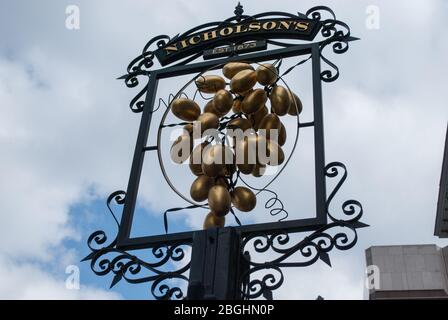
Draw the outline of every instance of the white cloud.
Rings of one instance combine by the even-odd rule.
[[[28,263],[25,264],[13,262],[0,258],[0,272],[2,276],[2,281],[0,281],[0,296],[3,299],[41,299],[45,300],[50,299],[66,300],[71,299],[84,299],[88,300],[117,299],[121,298],[119,294],[95,288],[91,286],[81,285],[79,289],[67,289],[65,279],[58,279],[40,268],[39,266]]]
[[[64,240],[71,239],[80,240],[79,232],[71,225],[69,213],[72,205],[79,203],[89,203],[99,191],[102,194],[119,180],[125,181],[126,174],[111,168],[107,158],[111,145],[104,144],[106,132],[114,129],[101,129],[105,127],[113,128],[120,121],[115,113],[106,112],[113,104],[108,104],[106,99],[100,99],[96,105],[97,94],[101,92],[97,84],[94,91],[93,77],[67,62],[50,59],[48,55],[40,49],[31,49],[29,55],[29,59],[20,61],[0,60],[0,95],[2,113],[0,139],[3,150],[0,160],[2,203],[1,208],[2,222],[0,230],[3,245],[0,250],[0,258],[21,260],[36,259],[50,263],[58,263],[64,256],[59,248]],[[38,291],[40,285],[60,293],[62,297],[70,298],[83,297],[81,293],[64,293],[57,291],[57,282],[51,282],[51,274],[35,269],[30,269],[36,276],[37,283],[26,288],[26,292],[18,292],[25,298]],[[114,156],[117,161],[127,160],[128,151]],[[108,182],[98,180],[94,172],[100,173]],[[5,288],[0,293],[3,297],[12,297]],[[101,149],[105,150],[94,159],[90,155]],[[87,289],[85,297],[94,297],[92,289]],[[104,112],[102,125],[94,125]],[[111,138],[120,145],[120,136]],[[70,77],[59,71],[64,70]],[[50,291],[43,291],[50,295]],[[21,270],[26,267],[17,267]]]
[[[283,286],[278,291],[273,293],[275,299],[285,299],[289,300],[294,299],[312,300],[316,299],[320,296],[327,300],[358,300],[363,299],[363,292],[364,288],[363,273],[359,273],[359,271],[345,256],[345,254],[339,254],[336,259],[332,259],[333,267],[330,267],[321,261],[316,262],[313,266],[301,268],[293,268],[289,269],[284,272],[285,281]]]

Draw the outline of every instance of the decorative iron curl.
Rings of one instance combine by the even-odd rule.
[[[154,262],[147,262],[125,251],[109,246],[95,251],[82,261],[91,260],[91,268],[94,273],[99,276],[103,276],[113,272],[114,276],[110,286],[110,289],[123,279],[129,283],[134,284],[152,282],[151,288],[151,292],[155,299],[181,299],[185,297],[181,287],[177,284],[172,284],[167,280],[179,280],[188,282],[188,277],[184,274],[190,269],[190,262],[178,265],[186,257],[185,250],[191,247],[191,243],[176,243],[169,245],[161,244],[151,250],[152,254],[156,261]],[[166,271],[168,263],[174,266],[174,270]],[[103,232],[104,239],[106,238]]]
[[[186,295],[183,291],[183,287],[177,283],[182,282],[187,283],[189,278],[185,275],[190,268],[190,262],[185,251],[191,249],[191,241],[175,242],[169,244],[161,243],[151,248],[151,252],[152,258],[150,262],[145,261],[130,253],[116,247],[117,241],[116,237],[108,244],[108,239],[106,234],[103,230],[99,230],[92,233],[87,240],[87,244],[91,252],[82,261],[90,261],[90,265],[93,272],[99,276],[104,276],[112,273],[114,276],[111,283],[110,289],[123,279],[129,283],[147,283],[152,282],[151,288],[151,292],[155,299],[161,300],[170,299],[183,299]],[[116,191],[109,196],[107,200],[107,206],[115,221],[119,225],[118,221],[111,207],[112,201],[120,205],[124,204],[125,198],[125,191]]]
[[[255,276],[262,271],[274,269],[280,272],[282,268],[293,267],[304,267],[309,266],[320,260],[331,266],[330,258],[328,253],[334,248],[341,250],[347,250],[352,248],[357,242],[357,228],[367,227],[362,222],[354,223],[347,223],[340,221],[338,222],[333,222],[314,232],[296,244],[288,246],[290,239],[286,233],[280,233],[272,235],[260,234],[254,234],[243,240],[242,251],[249,252],[250,249],[258,253],[274,253],[277,257],[274,259],[266,261],[255,261],[250,259],[248,254],[242,256],[250,266],[247,271],[243,273],[240,279],[249,288],[258,288],[258,292],[253,289],[250,293],[242,291],[243,297],[250,299],[256,298],[262,295],[266,297],[266,287],[255,286],[261,281]],[[272,279],[276,275],[268,273]],[[281,284],[274,289],[280,288]]]
[[[139,84],[138,76],[144,75],[148,76],[150,73],[150,69],[154,64],[153,60],[155,56],[154,51],[156,50],[150,50],[150,48],[155,42],[157,49],[166,45],[171,39],[168,35],[159,35],[159,36],[153,37],[144,47],[141,54],[135,58],[131,61],[127,68],[127,75],[123,77],[125,77],[125,83],[127,87],[132,88]]]
[[[250,274],[244,274],[246,284],[242,292],[242,297],[244,300],[253,299],[263,296],[267,300],[272,300],[273,296],[272,291],[280,288],[284,281],[283,273],[280,267],[274,266],[269,267],[265,268],[256,267],[251,270],[251,274],[260,273],[260,278],[262,279],[255,279],[250,282]],[[270,270],[270,273],[261,273],[265,269]]]
[[[347,223],[358,221],[361,217],[363,213],[362,205],[359,201],[355,200],[347,200],[343,202],[342,207],[342,212],[345,216],[341,219],[338,219],[330,213],[329,208],[330,204],[341,187],[345,181],[347,177],[347,168],[343,163],[339,162],[333,162],[328,164],[325,168],[325,176],[329,178],[335,178],[340,176],[340,179],[336,185],[334,189],[330,194],[326,202],[326,208],[328,217],[334,222],[339,221],[343,221]],[[342,176],[339,170],[343,171]]]
[[[322,34],[328,35],[330,38],[321,42],[319,45],[320,55],[321,59],[332,69],[326,69],[321,72],[321,79],[325,82],[332,82],[338,79],[339,75],[339,69],[336,65],[323,55],[323,52],[326,47],[331,44],[332,50],[335,54],[340,54],[344,53],[348,50],[349,46],[349,42],[354,41],[359,39],[351,36],[349,27],[345,23],[338,21],[328,21],[328,20],[323,23]],[[336,26],[342,26],[346,28],[345,32],[336,28]]]
[[[314,20],[318,20],[318,21],[322,20],[322,13],[329,14],[331,19],[336,20],[336,16],[333,10],[328,7],[324,6],[316,6],[311,8],[305,13],[306,17],[307,17]]]
[[[343,217],[338,219],[328,211],[328,207],[347,178],[347,171],[345,165],[339,162],[331,162],[325,168],[325,175],[329,178],[341,177],[326,202],[327,214],[331,222],[321,227],[293,245],[289,234],[285,231],[268,234],[264,233],[252,233],[243,238],[240,251],[249,268],[241,276],[242,289],[241,293],[244,298],[251,299],[262,296],[268,299],[272,299],[272,291],[280,287],[283,280],[282,268],[291,267],[303,267],[311,265],[320,260],[331,266],[329,252],[335,248],[339,250],[350,250],[358,241],[357,229],[369,226],[360,221],[363,213],[361,202],[354,200],[347,200],[342,205]],[[265,261],[261,261],[250,256],[251,252],[265,257],[269,253],[273,253],[275,257]],[[277,285],[268,286],[267,280]],[[275,274],[271,272],[266,274],[266,270],[274,270]]]
[[[319,42],[320,55],[322,60],[328,65],[330,69],[323,70],[321,73],[321,80],[325,82],[332,82],[339,78],[339,70],[337,66],[327,58],[322,53],[327,46],[331,44],[332,49],[335,54],[341,54],[347,51],[349,47],[349,42],[352,41],[358,40],[358,38],[352,37],[350,33],[350,27],[345,23],[337,19],[335,13],[329,8],[325,6],[318,6],[311,8],[306,12],[306,16],[311,19],[321,22],[321,27],[320,34],[325,39]],[[329,16],[323,20],[323,15]]]
[[[103,251],[111,250],[115,247],[117,242],[117,238],[116,238],[110,242],[112,243],[105,245],[107,242],[107,237],[106,233],[102,230],[97,230],[90,235],[87,241],[87,245],[92,252],[81,261],[91,260],[98,252]],[[112,216],[118,227],[120,227],[120,224],[118,220],[111,207],[112,200],[113,202],[114,200],[117,205],[121,205],[125,203],[126,192],[120,190],[112,193],[108,196],[106,204],[109,211]]]
[[[170,41],[170,37],[166,35],[160,35],[153,38],[145,45],[141,54],[132,60],[129,64],[127,68],[127,74],[120,77],[117,79],[124,79],[125,85],[129,88],[133,88],[138,86],[140,82],[138,78],[142,76],[149,78],[150,74],[150,68],[152,68],[154,64],[153,60],[155,56],[154,51],[156,50],[150,50],[150,47],[155,43],[158,49],[165,46],[167,41]],[[147,88],[144,86],[130,102],[130,108],[132,112],[137,113],[142,112],[144,107]]]

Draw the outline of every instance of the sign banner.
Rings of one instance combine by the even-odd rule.
[[[173,62],[194,54],[219,46],[229,45],[235,42],[240,41],[278,39],[288,39],[312,41],[316,35],[319,29],[319,22],[311,19],[289,18],[272,18],[266,19],[254,20],[237,24],[230,24],[213,28],[171,40],[164,46],[156,50],[155,54],[161,65],[166,65]]]

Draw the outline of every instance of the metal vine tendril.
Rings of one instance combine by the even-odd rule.
[[[240,175],[238,175],[239,180],[240,180],[249,188],[257,191],[256,194],[257,195],[263,192],[267,192],[273,195],[272,196],[272,197],[266,200],[265,205],[265,209],[270,209],[269,214],[274,217],[282,213],[285,215],[277,220],[280,222],[287,219],[289,215],[288,211],[284,209],[284,205],[283,203],[279,198],[277,193],[265,187],[264,187],[260,189],[253,186],[249,184],[243,179],[242,179]]]

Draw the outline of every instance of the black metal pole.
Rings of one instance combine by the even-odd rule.
[[[241,236],[239,232],[233,227],[228,227],[224,228],[214,228],[207,230],[195,232],[193,238],[190,273],[187,298],[189,300],[236,300],[241,299],[241,287],[240,276],[245,270],[245,264],[240,252]]]

